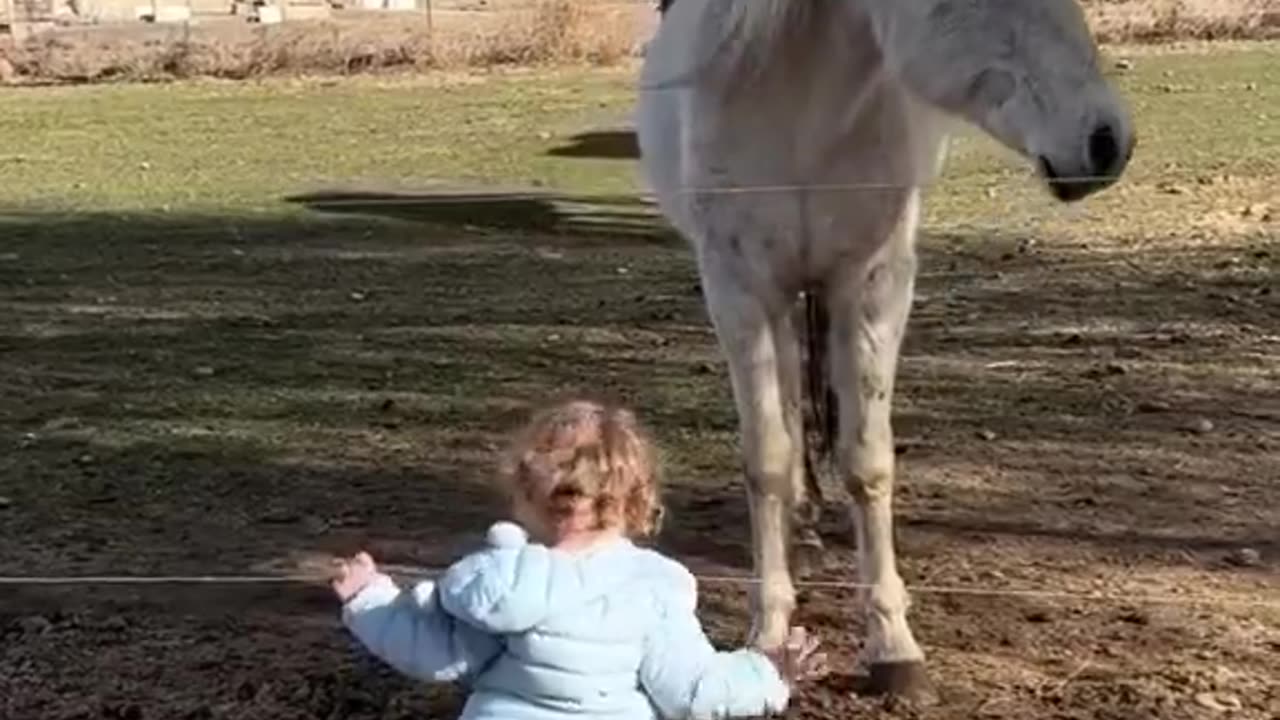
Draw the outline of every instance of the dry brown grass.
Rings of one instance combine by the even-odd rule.
[[[560,0],[538,0],[529,6],[502,13],[489,13],[481,22],[440,22],[430,29],[422,15],[347,13],[333,20],[300,22],[274,26],[249,25],[238,19],[215,19],[192,27],[88,28],[49,33],[6,50],[16,76],[29,81],[88,82],[116,79],[141,81],[196,77],[243,79],[280,74],[342,74],[393,69],[442,69],[566,63],[611,65],[635,54],[640,36],[633,9],[621,5]]]
[[[398,69],[476,68],[557,64],[615,64],[634,55],[657,21],[652,4],[580,0],[506,0],[487,12],[439,11],[431,29],[422,15],[342,11],[331,20],[294,22],[278,26],[252,26],[237,18],[211,18],[189,28],[129,25],[62,30],[0,49],[0,81],[87,82],[110,80],[156,80],[193,77],[250,78],[281,74],[343,74]],[[1178,40],[1259,39],[1280,37],[1280,7],[1277,0],[1083,0],[1098,37],[1106,43],[1159,42]]]
[[[1083,0],[1091,22],[1100,41],[1108,43],[1163,42],[1178,40],[1273,39],[1280,38],[1280,3],[1276,0]]]

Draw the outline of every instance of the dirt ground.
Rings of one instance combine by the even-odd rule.
[[[319,239],[293,247],[287,264],[269,247],[240,262],[223,247],[201,247],[177,276],[134,291],[162,295],[180,288],[234,285],[245,270],[267,289],[250,294],[269,314],[161,324],[163,332],[119,335],[98,364],[78,366],[75,354],[140,319],[100,314],[95,329],[48,333],[5,349],[30,371],[4,380],[46,392],[45,410],[26,419],[32,434],[6,433],[7,495],[0,519],[5,571],[15,573],[236,573],[299,551],[348,551],[362,545],[390,562],[440,564],[465,547],[497,512],[482,485],[490,443],[521,414],[493,399],[431,401],[409,390],[429,391],[435,363],[494,379],[535,368],[521,383],[579,371],[636,398],[666,436],[700,432],[719,448],[691,478],[676,477],[670,493],[674,527],[663,544],[705,572],[744,571],[748,552],[744,506],[722,446],[731,422],[726,406],[661,409],[636,374],[677,373],[709,386],[722,384],[686,267],[649,286],[600,296],[608,324],[545,309],[519,313],[498,295],[499,318],[455,318],[445,305],[434,332],[412,320],[417,308],[387,297],[381,310],[332,323],[321,313],[296,312],[285,287],[367,284],[366,264],[334,260],[343,244]],[[1264,243],[1158,261],[1138,255],[1099,265],[1065,253],[1028,253],[994,260],[945,251],[931,252],[904,370],[898,421],[903,482],[899,505],[902,563],[910,583],[1278,601],[1277,459],[1275,244]],[[287,586],[0,588],[0,716],[7,718],[447,718],[457,710],[456,693],[415,687],[362,656],[336,624],[336,607],[323,588]],[[853,677],[845,673],[801,694],[796,717],[1087,718],[1276,717],[1280,709],[1280,609],[919,594],[912,617],[940,691],[939,706],[889,708],[851,693]],[[358,392],[363,399],[331,422],[349,429],[346,445],[299,456],[262,457],[246,439],[198,427],[219,414],[201,396],[249,371],[233,356],[199,351],[234,341],[255,353],[275,344],[296,363],[264,368],[256,394],[324,384],[332,397]],[[171,441],[145,444],[78,439],[76,431],[97,414],[127,411],[139,375],[169,375],[171,412],[190,412],[190,425],[170,429]],[[846,669],[859,635],[855,600],[840,592],[807,592],[799,619],[820,631]],[[548,337],[482,365],[476,356],[495,351],[488,324],[519,323],[526,314],[539,316],[565,337],[613,348],[588,358]],[[709,628],[720,642],[736,642],[747,622],[742,589],[708,584],[702,600]],[[532,253],[506,253],[507,269],[550,295],[565,276]],[[466,245],[426,250],[438,272],[461,271],[472,251]],[[851,577],[851,550],[834,536],[826,577]],[[1030,304],[1042,319],[1114,329],[1038,332],[1024,317]],[[405,367],[385,354],[429,346],[424,367]],[[290,338],[318,333],[340,346],[293,348]],[[1191,384],[1164,368],[1205,369]],[[561,262],[576,264],[591,248],[572,248]],[[115,270],[137,273],[126,248]],[[699,360],[670,344],[696,344]],[[241,432],[272,432],[269,420]]]
[[[4,127],[27,151],[0,157],[7,181],[85,201],[55,209],[30,201],[0,219],[0,575],[255,573],[285,566],[296,555],[368,549],[385,562],[441,566],[475,543],[500,510],[487,487],[497,443],[547,396],[602,390],[634,406],[655,430],[666,456],[671,525],[661,545],[704,574],[748,572],[748,536],[728,384],[704,312],[688,251],[636,203],[594,204],[568,220],[556,208],[517,198],[476,207],[367,202],[352,215],[183,209],[177,179],[201,171],[199,193],[227,206],[315,174],[307,151],[246,134],[192,143],[199,123],[226,128],[255,111],[295,122],[289,136],[365,129],[357,160],[387,172],[410,153],[522,177],[539,168],[598,168],[627,155],[629,144],[560,146],[560,121],[604,104],[583,82],[528,77],[435,92],[392,85],[184,86],[32,92]],[[1102,594],[1098,600],[918,592],[910,615],[938,690],[937,702],[917,707],[858,696],[854,657],[861,631],[856,597],[840,591],[806,590],[798,619],[818,631],[836,657],[836,675],[799,693],[794,718],[1276,719],[1280,713],[1280,234],[1265,197],[1275,189],[1276,145],[1226,133],[1212,110],[1192,137],[1187,108],[1231,101],[1264,119],[1275,85],[1250,88],[1228,61],[1210,78],[1197,59],[1140,59],[1130,82],[1150,136],[1131,180],[1077,215],[1018,226],[999,203],[1021,203],[1021,180],[958,156],[959,184],[939,193],[932,207],[988,219],[980,225],[930,223],[896,401],[900,480],[896,511],[902,572],[911,585]],[[461,695],[405,681],[363,654],[339,627],[336,604],[322,586],[280,585],[0,587],[0,719],[13,720],[240,718],[453,718]],[[701,605],[708,632],[725,647],[740,641],[748,623],[744,587],[706,583]],[[442,121],[413,137],[393,122],[411,101],[476,118],[476,126]],[[824,579],[854,577],[853,551],[833,521]],[[123,118],[107,142],[79,130]],[[336,144],[325,168],[348,161]],[[1178,169],[1161,163],[1185,147]]]

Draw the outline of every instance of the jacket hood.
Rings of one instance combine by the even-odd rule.
[[[526,531],[513,522],[498,522],[487,533],[487,549],[468,556],[451,567],[439,581],[438,588],[443,609],[463,621],[491,633],[520,633],[535,627],[551,616],[574,609],[615,591],[622,585],[634,580],[639,573],[637,564],[622,559],[635,546],[624,537],[610,540],[582,551],[569,552],[530,542]]]

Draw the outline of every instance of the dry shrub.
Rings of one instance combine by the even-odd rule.
[[[278,74],[351,73],[400,68],[476,67],[567,63],[612,64],[634,55],[639,34],[632,9],[617,5],[569,0],[538,0],[530,7],[495,16],[495,21],[429,31],[421,15],[351,13],[328,21],[300,21],[271,27],[226,21],[181,28],[151,26],[63,31],[39,36],[9,51],[15,74],[28,80],[82,82],[116,79],[141,81],[205,76],[238,79]]]
[[[29,78],[58,81],[92,81],[112,79],[155,80],[204,76],[239,79],[286,73],[345,73],[376,69],[433,64],[429,40],[423,31],[402,27],[343,26],[337,23],[299,23],[294,25],[223,27],[221,32],[173,31],[161,36],[139,38],[117,35],[98,37],[93,32],[44,35],[14,50],[14,65],[20,75]]]
[[[441,39],[439,63],[455,66],[480,67],[496,65],[575,64],[611,65],[634,55],[640,35],[633,9],[580,0],[536,0],[530,9],[514,10],[504,14],[500,22],[488,27],[469,28]]]
[[[1085,7],[1096,34],[1102,42],[1165,42],[1179,40],[1273,39],[1280,38],[1280,3],[1275,0],[1086,0]]]

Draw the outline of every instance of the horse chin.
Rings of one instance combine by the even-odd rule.
[[[1084,199],[1114,184],[1117,178],[1105,177],[1080,177],[1064,175],[1060,173],[1046,157],[1040,156],[1037,160],[1040,175],[1045,182],[1051,194],[1059,201],[1065,203],[1073,203]]]

